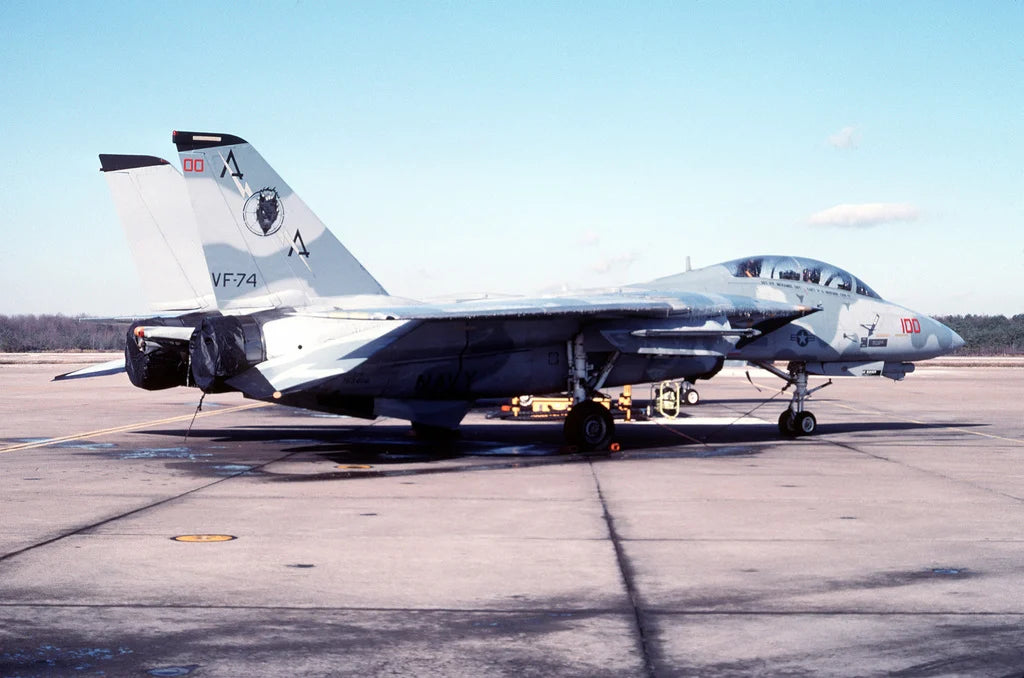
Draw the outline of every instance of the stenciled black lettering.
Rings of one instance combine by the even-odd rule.
[[[221,178],[225,177],[226,173],[233,167],[234,171],[230,175],[240,180],[243,178],[243,174],[238,166],[237,161],[233,154],[233,150],[231,150],[224,162],[224,166],[220,175]]]
[[[289,248],[288,255],[289,257],[296,253],[300,256],[304,256],[308,258],[310,254],[306,246],[299,230],[297,230],[292,242],[294,244]],[[299,248],[297,251],[295,247],[296,243]]]

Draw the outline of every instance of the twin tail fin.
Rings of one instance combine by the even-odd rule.
[[[235,135],[176,131],[172,137],[179,153],[185,183],[198,226],[213,291],[221,310],[311,306],[320,298],[353,295],[383,295],[387,293],[251,145]]]

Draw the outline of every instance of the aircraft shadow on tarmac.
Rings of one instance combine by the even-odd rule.
[[[189,441],[202,442],[196,449],[228,447],[215,457],[237,456],[228,450],[247,443],[278,443],[283,453],[319,455],[337,465],[338,470],[322,474],[271,475],[276,479],[297,481],[465,471],[623,459],[755,456],[778,445],[799,445],[811,441],[827,442],[830,435],[849,434],[879,435],[913,431],[971,427],[979,424],[963,423],[926,424],[910,422],[842,422],[819,425],[819,433],[811,438],[782,441],[775,424],[688,424],[684,418],[657,425],[617,424],[615,439],[622,449],[614,453],[580,454],[563,444],[561,421],[504,421],[481,424],[464,424],[453,437],[432,440],[417,438],[406,424],[342,426],[330,425],[265,425],[241,427],[191,429]],[[183,428],[137,431],[141,434],[183,438]],[[421,466],[436,461],[434,469]],[[962,435],[950,430],[949,435]]]

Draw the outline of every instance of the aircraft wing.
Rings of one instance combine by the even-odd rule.
[[[119,358],[108,362],[96,364],[67,373],[53,377],[52,381],[66,380],[110,375],[120,373],[125,371],[125,358],[123,355]]]
[[[415,304],[378,307],[301,309],[295,313],[299,315],[350,320],[443,320],[510,319],[553,317],[577,317],[596,320],[635,317],[658,318],[682,317],[696,320],[721,316],[759,320],[776,318],[786,322],[817,311],[811,307],[744,297],[717,295],[686,294],[671,296],[622,293],[567,297],[530,297],[475,300],[438,305]]]
[[[618,298],[565,299],[541,297],[537,298],[526,298],[477,300],[447,304],[416,304],[360,308],[302,309],[298,314],[319,317],[349,320],[461,320],[487,318],[518,318],[573,315],[584,316],[624,317],[632,315],[666,317],[673,313],[673,305],[663,300],[625,300]]]

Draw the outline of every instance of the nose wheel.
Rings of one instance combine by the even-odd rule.
[[[806,435],[811,435],[816,431],[817,425],[816,418],[810,411],[805,411],[795,414],[788,409],[780,415],[778,422],[780,433],[786,437],[790,437]]]
[[[780,416],[778,420],[778,427],[781,434],[785,437],[791,437],[811,435],[815,433],[817,429],[816,417],[810,412],[804,409],[806,400],[815,392],[832,384],[831,380],[814,388],[808,388],[808,376],[805,363],[791,362],[788,366],[788,374],[769,363],[760,363],[753,363],[787,381],[787,388],[792,385],[794,389],[790,405]]]

